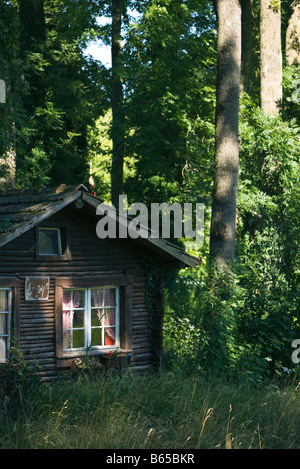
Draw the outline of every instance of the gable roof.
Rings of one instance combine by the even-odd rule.
[[[56,213],[64,208],[80,199],[92,209],[96,215],[96,209],[98,205],[103,203],[103,200],[96,196],[89,193],[87,189],[84,185],[69,186],[61,185],[56,188],[43,188],[35,191],[26,189],[20,190],[10,190],[0,191],[0,247],[3,246]],[[175,260],[181,266],[195,267],[199,263],[199,259],[187,253],[181,248],[163,239],[151,237],[151,230],[148,230],[149,234],[147,238],[136,238],[134,242],[169,261]],[[116,210],[117,223],[127,224],[128,220],[120,216],[118,210]]]
[[[6,190],[0,192],[0,247],[4,245],[10,241],[38,224],[76,200],[81,197],[82,190],[88,190],[83,186],[68,186],[62,185],[55,189],[43,188],[37,191],[25,189],[21,190]]]

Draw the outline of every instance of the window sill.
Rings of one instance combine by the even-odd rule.
[[[107,346],[104,348],[93,348],[88,350],[84,349],[63,350],[61,355],[56,358],[63,358],[61,359],[68,358],[81,358],[87,356],[106,356],[110,352],[114,353],[115,352],[119,349],[119,346]]]
[[[105,366],[106,363],[108,367],[113,366],[113,362],[119,363],[123,363],[125,358],[125,362],[130,362],[132,357],[132,350],[122,350],[127,356],[123,357],[119,357],[115,356],[110,357],[108,356],[109,352],[115,353],[118,349],[119,351],[119,347],[110,348],[99,350],[92,350],[87,352],[86,350],[78,350],[77,352],[73,351],[72,353],[68,352],[59,356],[56,357],[56,364],[57,368],[69,368],[74,360],[74,359],[78,358],[83,359],[88,356],[89,357],[94,357],[100,360]],[[115,358],[120,359],[122,360],[114,361]]]

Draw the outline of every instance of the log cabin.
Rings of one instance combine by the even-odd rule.
[[[39,372],[45,380],[54,378],[61,372],[68,371],[74,361],[90,355],[100,361],[113,353],[121,351],[131,356],[130,367],[141,370],[160,365],[162,353],[163,295],[163,281],[165,269],[173,268],[194,267],[198,259],[163,239],[142,238],[100,239],[96,233],[96,225],[99,218],[95,210],[103,201],[81,185],[75,186],[62,185],[55,189],[44,188],[37,191],[27,190],[8,190],[0,192],[0,365],[7,360],[12,342],[16,345],[27,363],[34,360],[39,366]]]

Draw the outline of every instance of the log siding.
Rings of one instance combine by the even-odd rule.
[[[96,234],[96,219],[82,210],[66,208],[47,220],[52,224],[67,224],[69,241],[70,255],[67,259],[52,258],[42,259],[36,252],[36,227],[30,229],[0,248],[0,284],[7,286],[14,285],[14,333],[19,341],[20,349],[27,361],[36,360],[40,367],[42,375],[47,378],[55,376],[58,370],[65,365],[69,366],[69,361],[59,361],[57,350],[57,324],[60,306],[56,297],[57,288],[68,283],[85,286],[104,285],[107,278],[107,284],[113,284],[113,278],[118,284],[129,285],[125,300],[126,316],[127,347],[130,343],[133,356],[132,366],[141,369],[151,367],[153,360],[149,327],[150,315],[146,308],[144,290],[146,279],[141,257],[142,252],[129,246],[126,240],[117,240],[99,239]],[[37,276],[43,275],[51,277],[48,301],[25,301],[25,276]]]

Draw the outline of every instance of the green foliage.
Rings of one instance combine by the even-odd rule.
[[[226,274],[214,275],[212,282],[207,263],[204,272],[192,273],[180,272],[174,281],[169,284],[166,294],[167,310],[164,329],[167,366],[219,374],[225,371],[229,374],[240,371],[250,373],[254,380],[259,380],[294,367],[291,361],[291,342],[299,333],[299,283],[300,222],[299,215],[299,130],[295,122],[284,122],[281,117],[270,117],[265,115],[245,95],[241,107],[240,144],[240,166],[241,170],[238,199],[237,226],[237,255],[232,279]]]
[[[271,117],[266,115],[258,108],[246,101],[241,108],[241,144],[240,148],[241,156],[241,163],[242,181],[246,179],[255,187],[260,189],[268,195],[280,197],[283,191],[288,191],[293,190],[295,182],[298,176],[299,164],[299,144],[298,137],[299,129],[294,120],[285,123],[280,116],[276,117]]]
[[[294,66],[285,67],[283,70],[283,80],[282,84],[283,88],[283,93],[282,116],[286,121],[290,121],[294,119],[298,126],[300,125],[300,69],[299,65],[292,65]]]
[[[212,158],[211,149],[212,124],[214,117],[215,52],[214,18],[208,8],[198,11],[196,6],[179,0],[152,1],[145,11],[141,21],[132,25],[128,32],[127,44],[124,53],[126,84],[125,89],[127,124],[127,154],[134,156],[136,160],[134,177],[129,177],[125,188],[130,198],[134,200],[141,199],[147,202],[155,201],[188,200],[197,174],[201,173],[207,181],[210,176]],[[203,15],[207,16],[205,26],[203,22]],[[203,189],[208,189],[207,184]]]
[[[109,109],[106,114],[98,118],[94,125],[88,127],[88,134],[89,150],[87,156],[87,163],[92,162],[92,169],[94,182],[95,184],[94,189],[97,195],[104,199],[108,203],[110,202],[111,192],[111,177],[110,175],[112,159],[112,151],[111,128],[112,113]],[[135,173],[135,158],[130,156],[125,156],[123,169],[124,175],[124,179],[133,178]]]
[[[178,366],[189,372],[200,371],[209,375],[214,374],[230,373],[236,360],[237,312],[244,306],[243,289],[233,282],[231,274],[223,272],[218,275],[213,283],[209,274],[199,269],[189,273],[181,270],[176,279],[175,286],[172,282],[166,292],[166,311],[164,329],[165,339],[166,367]]]
[[[21,114],[19,93],[22,88],[22,79],[19,72],[21,64],[20,61],[18,44],[12,31],[16,31],[18,27],[18,18],[16,10],[11,2],[1,2],[0,7],[0,49],[2,52],[0,58],[0,79],[5,81],[6,87],[6,104],[0,104],[0,157],[6,159],[7,153],[10,149],[12,144],[14,130],[14,126],[18,124],[20,120],[19,112]],[[1,172],[5,172],[6,168],[0,166]]]
[[[294,121],[284,122],[281,117],[268,117],[248,102],[242,109],[241,144],[241,179],[238,206],[238,241],[237,245],[238,267],[238,278],[241,286],[244,290],[244,304],[238,315],[237,330],[238,330],[237,343],[240,349],[243,366],[250,371],[262,376],[269,372],[274,373],[283,367],[292,368],[291,357],[291,344],[299,329],[299,243],[300,239],[299,198],[299,130]]]
[[[93,59],[84,55],[84,48],[89,37],[96,25],[97,2],[82,1],[79,6],[68,0],[46,0],[35,5],[32,0],[19,0],[17,8],[17,2],[6,2],[1,6],[2,13],[1,31],[9,31],[9,35],[4,34],[2,48],[6,62],[7,73],[5,79],[8,86],[7,105],[1,108],[0,124],[4,138],[0,148],[2,155],[13,143],[16,154],[16,184],[21,187],[27,186],[38,187],[51,184],[84,182],[88,181],[88,168],[86,158],[88,149],[87,128],[103,111],[107,106],[106,90],[103,85],[107,77],[107,71]]]
[[[38,390],[42,382],[38,373],[39,369],[39,365],[33,360],[29,362],[25,359],[18,346],[12,345],[9,352],[9,357],[8,361],[0,366],[0,421],[3,417],[3,413],[9,412],[12,418],[17,418],[17,417],[21,407],[25,410],[28,400],[30,402],[34,395]]]
[[[280,8],[280,0],[271,0],[270,4],[271,8],[275,11],[273,12],[278,12]]]
[[[173,310],[166,317],[163,330],[165,339],[164,342],[164,361],[166,369],[172,369],[176,368],[179,369],[184,368],[186,372],[190,373],[192,372],[199,371],[199,366],[197,366],[197,360],[199,353],[200,330],[194,325],[188,317],[176,317]]]

